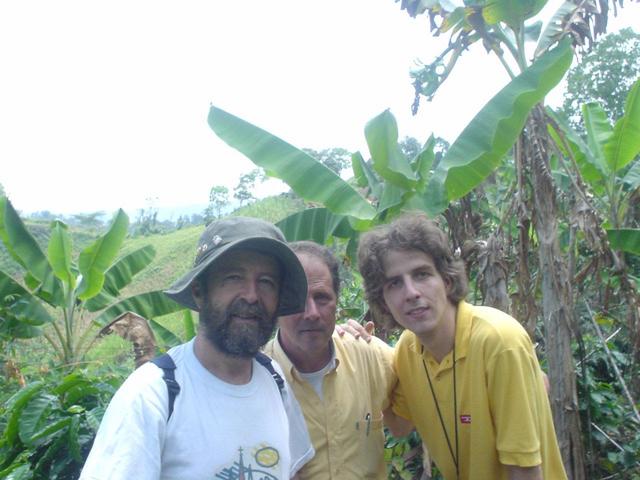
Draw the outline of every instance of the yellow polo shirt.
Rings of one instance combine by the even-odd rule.
[[[412,421],[426,444],[436,464],[447,480],[455,479],[456,470],[442,427],[428,382],[425,365],[429,372],[436,397],[454,454],[456,450],[454,416],[458,431],[459,480],[507,480],[507,474],[503,464],[527,467],[542,464],[544,480],[562,480],[566,478],[555,434],[550,408],[539,365],[529,336],[517,321],[501,311],[488,307],[473,306],[461,301],[457,309],[455,346],[457,389],[457,412],[454,413],[453,374],[452,351],[438,364],[428,352],[424,351],[418,338],[410,331],[404,331],[395,348],[394,363],[400,380],[392,399],[394,412]]]
[[[397,380],[392,367],[393,349],[375,337],[370,344],[356,340],[348,334],[343,337],[333,334],[333,342],[337,366],[325,376],[323,382],[323,400],[319,398],[312,386],[302,378],[281,347],[277,336],[265,346],[264,351],[280,364],[302,408],[316,454],[312,460],[303,467],[299,474],[303,480],[338,480],[387,479],[384,459],[384,437],[382,421],[382,410],[388,406],[391,393]]]

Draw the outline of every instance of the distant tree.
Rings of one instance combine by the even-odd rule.
[[[89,229],[95,229],[100,228],[104,226],[102,218],[107,214],[103,211],[95,211],[97,212],[87,213],[74,214],[71,216],[72,224],[80,226]]]
[[[640,35],[629,28],[604,36],[591,51],[583,56],[578,64],[569,71],[567,78],[567,89],[564,95],[562,110],[573,127],[583,132],[581,105],[591,102],[597,102],[606,112],[610,121],[614,121],[622,116],[624,112],[625,101],[632,85],[640,75]]]
[[[2,197],[6,196],[4,188],[2,184],[0,182],[0,197]]]
[[[422,150],[422,146],[416,138],[412,137],[405,136],[402,140],[398,142],[401,150],[403,154],[407,157],[411,159],[415,157]]]
[[[148,207],[139,209],[136,220],[132,226],[132,236],[146,236],[159,233],[158,211],[157,207],[151,205]]]
[[[217,185],[211,188],[209,196],[209,204],[204,211],[205,225],[211,223],[212,221],[221,217],[222,211],[225,208],[229,205],[229,191],[227,187],[221,185]]]
[[[199,225],[203,223],[204,223],[204,217],[202,214],[194,213],[189,218],[189,224],[192,225]]]
[[[240,176],[238,184],[234,189],[234,198],[238,200],[241,206],[250,201],[257,199],[252,193],[258,180],[264,181],[265,177],[264,172],[260,169],[254,169],[249,172]]]
[[[336,148],[324,149],[319,151],[308,148],[301,149],[337,174],[340,175],[343,171],[351,166],[351,153],[343,148]]]

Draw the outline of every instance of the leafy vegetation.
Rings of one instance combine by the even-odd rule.
[[[54,350],[61,364],[71,366],[81,359],[96,336],[95,325],[103,326],[120,314],[132,309],[149,319],[182,309],[178,305],[170,301],[160,292],[147,292],[123,300],[119,299],[121,290],[130,283],[135,275],[149,265],[155,253],[151,247],[143,247],[117,259],[118,252],[127,232],[128,219],[122,210],[118,212],[107,232],[81,251],[76,262],[72,258],[72,245],[67,226],[59,221],[52,222],[46,254],[26,227],[5,196],[0,201],[0,236],[8,252],[24,271],[24,286],[7,274],[0,271],[0,296],[3,300],[3,310],[9,313],[13,329],[21,328],[31,337],[41,334]],[[43,326],[51,326],[48,331]]]
[[[570,72],[566,110],[572,121],[541,105],[547,93],[561,80],[578,49],[600,36],[606,13],[594,8],[595,2],[563,3],[545,28],[531,20],[547,1],[475,1],[456,8],[448,2],[409,0],[400,5],[412,16],[428,14],[435,34],[450,34],[450,44],[432,63],[412,72],[416,93],[415,110],[423,98],[431,99],[474,42],[499,58],[511,79],[467,126],[450,146],[431,136],[425,143],[398,138],[398,125],[389,111],[381,112],[364,127],[369,154],[347,155],[343,149],[303,150],[213,106],[207,121],[217,135],[271,175],[283,179],[293,191],[255,203],[250,196],[261,171],[255,170],[240,179],[233,195],[244,206],[232,214],[260,217],[279,224],[289,239],[311,239],[334,246],[342,258],[344,285],[339,304],[339,318],[370,318],[358,275],[350,261],[361,232],[408,209],[422,209],[437,219],[448,232],[470,274],[473,299],[512,312],[538,343],[540,356],[550,375],[556,425],[573,478],[640,478],[640,417],[637,410],[640,393],[640,321],[638,317],[640,278],[640,82],[638,73],[637,34],[626,32],[606,38]],[[101,212],[70,218],[64,223],[45,210],[28,222],[22,220],[7,199],[0,200],[0,339],[7,376],[0,395],[0,478],[74,478],[104,406],[124,372],[104,372],[104,358],[130,359],[129,345],[113,337],[94,342],[97,328],[129,308],[149,318],[161,348],[194,336],[194,319],[166,303],[160,291],[188,268],[204,222],[224,215],[230,191],[213,186],[206,215],[179,220],[179,230],[160,226],[154,209],[141,211],[134,230],[120,211],[102,236]],[[417,478],[421,473],[419,439],[415,433],[406,439],[386,439],[390,478]],[[50,369],[32,347],[45,341],[59,353],[56,364],[70,366],[83,357],[96,361],[91,371]],[[526,41],[536,41],[533,62],[525,52]],[[377,331],[392,344],[396,332]],[[36,358],[33,365],[21,369],[21,360]],[[352,168],[353,177],[344,181],[345,167]]]
[[[72,373],[65,375],[55,371],[42,375],[40,379],[31,382],[3,401],[0,410],[2,420],[0,442],[0,478],[20,480],[35,479],[77,479],[107,404],[115,391],[122,381],[124,372],[113,372],[103,371],[96,374],[89,374],[82,370],[76,370]],[[8,386],[3,384],[3,391]]]

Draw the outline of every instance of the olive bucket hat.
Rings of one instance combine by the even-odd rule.
[[[238,249],[254,250],[275,257],[280,263],[283,270],[283,276],[276,316],[288,315],[304,311],[307,291],[306,275],[295,253],[287,246],[285,238],[279,229],[272,224],[259,219],[243,217],[229,217],[210,224],[201,236],[198,245],[193,268],[163,293],[175,301],[195,311],[199,310],[192,295],[191,285],[193,281],[218,259],[226,253]]]

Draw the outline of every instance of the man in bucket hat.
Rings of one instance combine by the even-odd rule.
[[[200,238],[193,268],[165,292],[173,300],[200,313],[199,331],[194,339],[169,351],[179,392],[172,401],[166,372],[151,363],[143,365],[130,376],[116,393],[107,410],[80,479],[245,479],[249,478],[282,479],[295,478],[297,472],[314,454],[299,406],[286,383],[279,367],[262,357],[260,364],[255,356],[273,333],[277,317],[304,311],[306,296],[306,277],[297,257],[287,246],[281,232],[271,224],[257,219],[234,217],[212,223]]]

